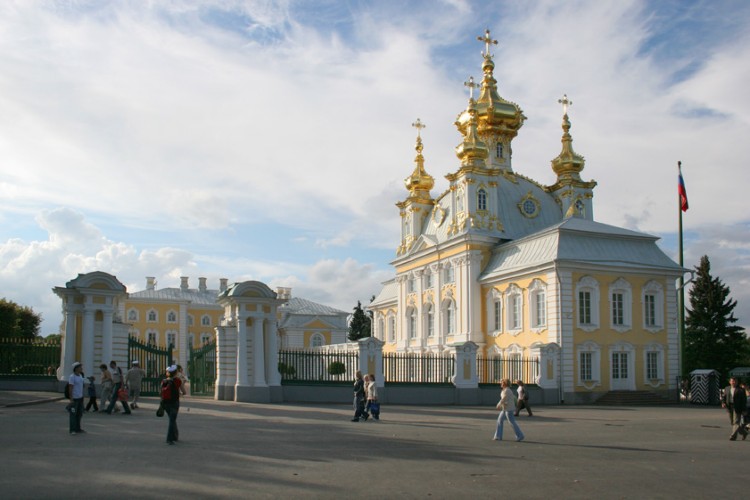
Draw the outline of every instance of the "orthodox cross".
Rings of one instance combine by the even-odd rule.
[[[572,104],[572,101],[568,99],[567,94],[564,94],[563,98],[558,100],[559,103],[563,105],[564,116],[565,115],[567,115],[568,109]]]
[[[468,81],[464,82],[464,86],[468,87],[470,90],[470,99],[473,99],[473,95],[474,89],[479,87],[480,85],[474,82],[474,81],[473,77],[469,77]]]
[[[490,56],[490,45],[497,45],[498,41],[491,38],[489,29],[486,29],[484,37],[480,36],[476,39],[485,43],[485,53],[483,54],[486,58]]]
[[[416,128],[418,131],[418,138],[421,138],[421,129],[426,128],[426,125],[423,124],[419,118],[417,118],[416,122],[412,123],[412,126]]]

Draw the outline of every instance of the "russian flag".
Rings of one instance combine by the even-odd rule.
[[[678,191],[680,202],[680,207],[683,212],[687,211],[689,207],[687,195],[685,186],[681,171],[681,162],[678,162]]]

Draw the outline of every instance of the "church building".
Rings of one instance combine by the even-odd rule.
[[[460,135],[455,171],[445,174],[450,188],[433,197],[434,180],[425,164],[419,119],[414,125],[417,129],[415,166],[406,180],[407,197],[396,204],[401,216],[401,240],[392,262],[396,277],[386,283],[369,308],[374,312],[374,335],[384,342],[385,352],[442,353],[468,342],[477,344],[479,358],[533,359],[543,351],[557,361],[544,368],[558,380],[561,401],[592,402],[610,390],[645,390],[665,394],[674,387],[679,368],[676,283],[683,270],[658,247],[654,236],[594,221],[594,181],[584,178],[585,159],[573,150],[567,95],[559,101],[563,106],[561,152],[550,163],[556,181],[546,186],[515,171],[512,163],[513,141],[527,118],[518,105],[500,96],[494,76],[495,63],[489,49],[495,42],[488,31],[480,39],[484,44],[481,83],[466,82],[471,92],[467,107],[458,114],[455,124]]]

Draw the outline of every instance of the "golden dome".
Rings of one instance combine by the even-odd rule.
[[[417,153],[415,160],[416,165],[414,170],[410,176],[405,179],[405,185],[410,194],[410,198],[416,198],[422,201],[426,201],[431,202],[430,190],[434,187],[434,178],[427,173],[424,167],[424,158],[422,154],[423,148],[421,137],[421,129],[427,127],[418,119],[413,125],[418,131],[418,135],[415,149]]]

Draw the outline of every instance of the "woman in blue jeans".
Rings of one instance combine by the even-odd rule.
[[[522,441],[525,437],[518,425],[515,419],[514,413],[516,408],[515,401],[515,397],[510,387],[510,379],[503,379],[501,382],[501,398],[496,407],[500,412],[497,421],[497,425],[496,432],[493,439],[495,440],[502,441],[503,433],[503,424],[506,419],[509,421],[513,428],[517,441]]]
[[[173,446],[179,437],[179,433],[176,422],[180,404],[179,404],[181,380],[177,375],[177,366],[173,365],[167,368],[167,377],[162,381],[161,392],[161,404],[169,418],[169,422],[166,443]]]

